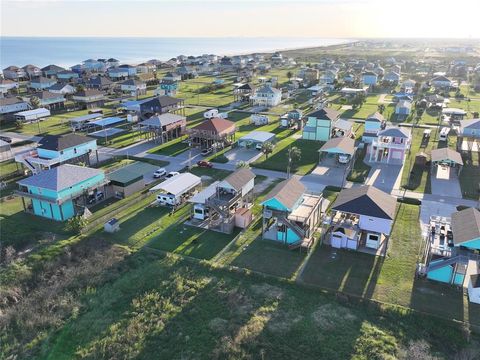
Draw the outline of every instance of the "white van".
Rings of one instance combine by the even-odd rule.
[[[443,127],[440,132],[439,137],[439,141],[447,141],[449,132],[450,132],[450,128],[447,127]]]

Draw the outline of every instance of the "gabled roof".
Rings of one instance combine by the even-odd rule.
[[[462,129],[466,128],[473,129],[480,129],[480,119],[469,119],[467,120],[462,120],[460,121],[461,127]]]
[[[164,113],[164,114],[153,116],[145,120],[140,122],[139,124],[143,126],[158,127],[165,126],[186,119],[185,116],[169,113]]]
[[[410,138],[410,133],[407,129],[398,127],[387,127],[387,128],[379,132],[378,135],[379,136],[397,137],[402,138]]]
[[[78,145],[96,140],[90,137],[74,134],[67,134],[65,135],[47,135],[42,138],[39,142],[38,147],[39,148],[47,150],[59,151],[74,147]]]
[[[97,77],[92,77],[89,79],[87,81],[88,84],[93,85],[105,86],[110,85],[113,83],[110,79],[104,76],[95,76]]]
[[[331,108],[323,108],[314,111],[306,115],[309,117],[314,117],[318,119],[321,119],[333,121],[337,120],[340,116],[339,112]]]
[[[351,130],[353,126],[353,123],[347,120],[342,119],[338,119],[333,125],[333,127],[339,129],[347,131]]]
[[[137,80],[133,79],[129,79],[124,81],[120,84],[122,85],[135,86],[139,86],[144,84],[144,82]]]
[[[480,211],[474,208],[469,208],[453,213],[451,217],[451,223],[453,235],[453,240],[456,245],[461,244],[468,241],[480,238]]]
[[[439,81],[446,82],[450,82],[452,81],[445,76],[438,76],[433,78],[432,77],[431,81]]]
[[[264,203],[272,199],[275,199],[288,209],[292,209],[305,192],[306,188],[302,183],[295,178],[291,178],[283,181],[275,186],[268,194],[263,202]]]
[[[8,97],[4,98],[0,98],[0,106],[4,106],[11,105],[19,103],[24,103],[25,101],[20,98],[16,97]]]
[[[53,79],[52,79],[45,77],[41,76],[36,78],[35,78],[31,80],[31,83],[46,83],[57,82]]]
[[[53,70],[58,72],[61,71],[65,70],[65,69],[59,66],[52,64],[47,66],[46,66],[40,70],[44,71],[48,71]]]
[[[438,148],[440,149],[435,149],[431,151],[431,158],[432,162],[440,162],[445,160],[449,160],[455,162],[456,164],[463,165],[461,154],[454,150],[449,148]]]
[[[168,96],[156,96],[158,97],[154,97],[142,100],[138,102],[141,105],[147,106],[148,107],[154,105],[159,105],[162,109],[162,107],[166,107],[180,103],[183,99],[180,99]]]
[[[273,94],[282,92],[280,90],[272,87],[268,85],[264,85],[256,90],[256,93]]]
[[[226,182],[227,183],[233,188],[237,191],[239,191],[251,180],[255,178],[255,175],[250,169],[246,168],[242,168],[237,170],[225,178],[222,182]]]
[[[229,120],[228,120],[221,118],[211,118],[213,119],[208,119],[204,121],[198,125],[192,128],[192,129],[212,132],[219,134],[229,129],[233,126],[235,126],[235,123]]]
[[[319,151],[322,152],[331,152],[330,150],[338,149],[339,150],[343,152],[344,154],[353,155],[355,151],[355,140],[349,137],[335,137],[337,138],[332,138],[327,141],[321,148]]]
[[[337,197],[331,209],[353,214],[364,215],[373,217],[393,220],[395,216],[396,206],[397,202],[395,197],[380,190],[372,186],[362,186],[342,190]]]
[[[67,164],[64,164],[57,167],[43,171],[40,173],[19,181],[18,184],[26,186],[33,186],[45,189],[53,190],[58,192],[73,186],[81,182],[103,173],[103,170],[80,166]]]
[[[78,91],[75,95],[75,96],[86,97],[98,95],[103,95],[105,94],[101,91],[96,89],[83,89],[85,90]]]
[[[73,88],[70,84],[62,83],[57,83],[53,85],[48,88],[48,90],[61,90],[67,86],[69,86]]]
[[[33,94],[32,93],[32,97],[36,97],[42,100],[55,99],[57,99],[61,97],[64,100],[62,101],[66,100],[64,99],[62,94],[54,93],[53,93],[49,91],[40,91],[42,92],[37,92]]]
[[[369,115],[368,116],[366,120],[370,121],[383,122],[385,120],[383,115],[378,112],[376,112]]]

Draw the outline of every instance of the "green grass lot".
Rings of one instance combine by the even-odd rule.
[[[379,99],[380,95],[374,94],[371,95],[367,95],[365,103],[361,104],[363,105],[355,110],[351,109],[344,110],[341,108],[345,105],[340,102],[340,96],[332,96],[331,101],[332,107],[337,110],[341,113],[341,118],[348,119],[352,118],[357,119],[364,119],[374,112],[378,111]]]
[[[352,169],[346,179],[349,181],[360,183],[364,183],[370,171],[371,167],[363,161],[366,154],[367,148],[365,145],[363,149],[358,149],[354,164]]]
[[[24,212],[21,198],[14,197],[10,199],[4,198],[0,203],[0,225],[2,241],[2,246],[12,246],[17,250],[40,243],[47,243],[65,238],[66,234],[64,227],[64,223],[58,222],[29,214]]]
[[[438,142],[438,128],[431,129],[432,131],[428,141],[423,141],[423,134],[425,129],[417,128],[412,131],[412,142],[410,150],[405,160],[404,165],[401,185],[410,190],[423,193],[431,193],[430,175],[430,168],[425,166],[415,165],[415,158],[418,153],[423,152],[430,156],[431,150],[447,146],[446,142]],[[455,149],[456,145],[456,136],[450,134],[448,147]]]
[[[188,143],[182,142],[187,139],[187,136],[183,136],[176,139],[170,141],[166,143],[160,145],[149,150],[148,153],[163,155],[170,156],[176,156],[184,152],[189,149]]]
[[[422,240],[421,231],[418,221],[421,207],[414,205],[398,204],[397,215],[389,242],[389,249],[386,258],[372,256],[352,251],[334,249],[328,246],[317,247],[303,273],[302,280],[306,283],[319,286],[365,298],[406,306],[424,312],[432,313],[438,316],[464,320],[465,312],[462,293],[447,286],[439,286],[426,280],[415,279],[415,271],[417,259]],[[480,307],[472,304],[469,310],[471,314],[469,320],[480,324]],[[436,301],[431,301],[434,296]]]
[[[305,359],[377,359],[396,358],[403,353],[410,359],[416,348],[415,344],[427,344],[420,356],[424,358],[431,353],[448,359],[467,345],[461,331],[441,321],[389,308],[374,309],[358,304],[339,304],[335,299],[312,290],[257,276],[247,276],[197,263],[182,261],[172,256],[162,257],[140,254],[125,262],[122,271],[110,282],[83,295],[82,310],[74,319],[39,341],[42,346],[37,354],[39,358],[51,359],[90,358],[133,358],[144,359],[159,358],[172,359],[180,356],[184,358],[260,358],[291,359],[300,356]]]
[[[272,154],[267,157],[263,155],[251,165],[254,167],[285,172],[287,168],[288,158],[288,149],[291,145],[299,148],[301,152],[301,158],[292,162],[292,167],[291,172],[301,175],[307,174],[314,170],[318,163],[319,159],[319,155],[318,151],[324,143],[320,142],[312,141],[301,139],[295,139],[291,137],[287,137],[276,145]]]
[[[203,93],[201,92],[201,88],[212,83],[214,79],[213,77],[200,76],[196,78],[183,81],[179,83],[179,88],[176,97],[185,99],[185,104],[190,105],[198,105],[216,107],[228,106],[230,103],[234,101],[233,96],[233,86],[232,88],[233,81],[229,79],[226,79],[223,88],[218,89],[211,92]]]
[[[464,164],[460,174],[459,179],[463,197],[472,199],[479,200],[480,188],[479,184],[480,182],[480,157],[478,152],[470,152],[462,153],[462,158]]]

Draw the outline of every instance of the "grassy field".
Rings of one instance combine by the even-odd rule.
[[[420,210],[419,206],[399,204],[392,234],[389,240],[389,249],[386,258],[372,256],[367,254],[350,251],[334,249],[328,246],[318,247],[310,259],[302,277],[304,282],[342,292],[356,296],[409,307],[424,312],[432,313],[438,316],[457,319],[463,321],[467,312],[464,308],[463,296],[455,289],[415,278],[415,270],[422,239],[421,232],[418,222]],[[474,317],[470,316],[470,321],[480,324],[480,306],[470,304],[469,310]],[[432,296],[435,296],[435,306],[432,306]]]
[[[346,179],[349,181],[360,183],[364,183],[370,171],[371,167],[363,161],[366,154],[367,148],[365,145],[363,149],[358,149],[354,164],[352,169]]]
[[[323,144],[322,142],[312,141],[290,137],[286,138],[275,146],[273,153],[267,157],[263,155],[251,165],[254,167],[285,172],[287,171],[288,155],[288,151],[289,147],[296,147],[300,149],[301,153],[300,159],[293,161],[291,172],[300,175],[304,175],[310,173],[317,166],[319,159],[319,155],[318,151]]]
[[[256,276],[247,276],[197,263],[182,261],[174,257],[157,257],[145,255],[137,255],[122,265],[124,269],[114,280],[83,296],[82,310],[73,321],[61,326],[44,341],[37,357],[42,359],[97,358],[204,358],[222,359],[259,358],[292,359],[300,355],[305,359],[346,359],[392,359],[402,355],[409,359],[421,347],[420,357],[425,358],[431,354],[447,359],[468,345],[460,330],[439,320],[435,320],[389,308],[375,309],[352,303],[339,304],[333,298],[311,290]]]
[[[462,153],[462,158],[464,164],[460,174],[459,179],[463,197],[472,199],[479,200],[480,192],[480,156],[478,152],[471,151],[473,152],[466,152]]]
[[[184,136],[160,145],[149,150],[148,153],[163,155],[170,156],[176,156],[180,154],[189,149],[188,143],[182,142],[188,137]]]

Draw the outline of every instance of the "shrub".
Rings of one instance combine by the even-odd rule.
[[[402,197],[404,198],[398,198],[396,202],[403,203],[411,205],[421,205],[421,200],[414,198],[406,197]]]

